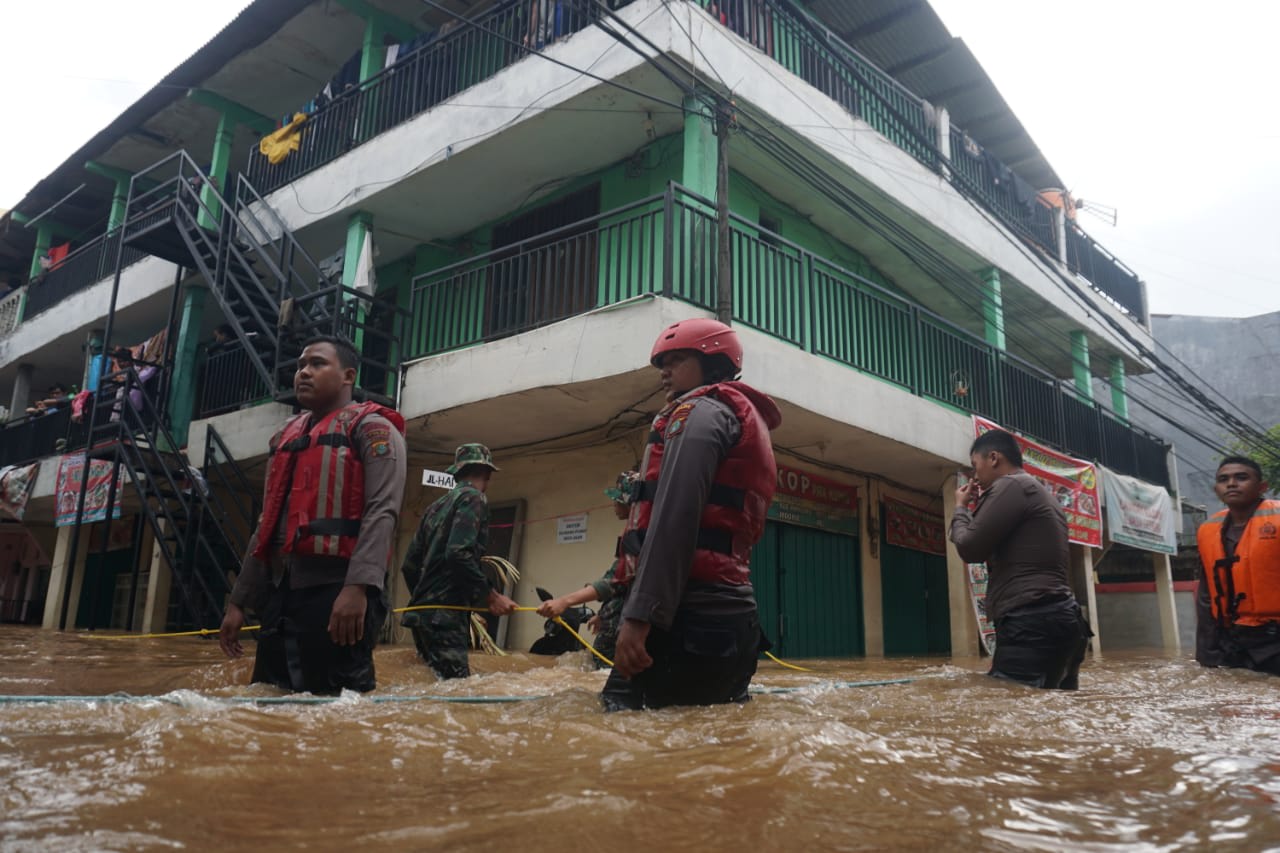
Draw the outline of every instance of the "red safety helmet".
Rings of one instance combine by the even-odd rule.
[[[691,350],[707,355],[721,354],[727,357],[737,370],[741,370],[743,362],[743,350],[736,332],[728,326],[716,320],[704,318],[695,318],[674,323],[665,329],[659,336],[652,349],[650,360],[653,367],[658,367],[660,358],[667,353],[679,350]]]

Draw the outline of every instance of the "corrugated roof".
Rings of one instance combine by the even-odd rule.
[[[918,96],[949,111],[952,125],[966,132],[1029,183],[1038,188],[1063,186],[1062,182],[964,41],[953,36],[926,0],[814,0],[806,5],[809,11],[858,52]]]

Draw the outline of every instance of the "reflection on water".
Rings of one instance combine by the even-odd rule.
[[[277,693],[247,685],[251,661],[225,662],[212,641],[192,640],[108,641],[3,627],[0,694],[167,694],[179,703],[0,704],[0,847],[6,850],[209,849],[348,848],[353,845],[460,850],[694,849],[835,850],[898,848],[1060,850],[1260,849],[1280,841],[1280,679],[1240,672],[1203,670],[1187,659],[1113,654],[1087,668],[1079,694],[1033,691],[984,679],[980,660],[821,661],[822,677],[794,674],[765,663],[757,684],[813,687],[797,693],[759,696],[747,706],[603,715],[595,698],[604,674],[586,670],[586,656],[473,658],[474,678],[440,685],[405,646],[378,650],[379,695],[546,695],[519,704],[372,703],[356,697],[320,706],[231,706],[215,698]],[[914,677],[908,685],[833,690],[824,681]]]

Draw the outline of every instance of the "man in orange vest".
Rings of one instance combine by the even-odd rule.
[[[244,655],[238,636],[248,608],[257,612],[262,622],[252,680],[296,691],[330,694],[349,689],[364,692],[376,687],[372,652],[388,610],[383,590],[403,496],[406,468],[403,418],[396,411],[374,403],[352,403],[358,359],[350,345],[334,337],[315,337],[305,344],[293,381],[297,402],[305,411],[289,420],[271,440],[263,509],[228,604],[220,632],[220,646],[231,659]]]
[[[736,332],[712,319],[692,319],[673,324],[661,333],[651,352],[650,364],[659,369],[667,403],[653,422],[640,471],[643,482],[628,519],[616,581],[630,585],[616,644],[615,665],[601,694],[607,710],[745,702],[755,670],[761,635],[749,569],[751,550],[761,537],[778,476],[769,433],[781,423],[781,414],[771,398],[738,380],[744,353]]]
[[[1257,462],[1244,456],[1229,456],[1220,463],[1215,476],[1215,492],[1226,507],[1200,526],[1197,535],[1202,571],[1197,592],[1197,631],[1196,658],[1202,665],[1246,668],[1280,675],[1280,501],[1265,499],[1269,487]]]

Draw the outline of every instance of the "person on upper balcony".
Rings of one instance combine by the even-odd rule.
[[[348,689],[367,693],[376,686],[373,650],[389,609],[384,591],[404,489],[406,462],[403,419],[396,411],[372,402],[353,403],[358,357],[348,342],[324,335],[307,340],[298,361],[293,387],[302,413],[294,416],[271,438],[262,514],[251,538],[220,629],[220,647],[229,658],[243,656],[239,635],[248,610],[256,611],[262,622],[251,681],[270,683],[286,690],[331,694]]]
[[[950,526],[950,538],[963,560],[988,564],[987,612],[996,629],[996,647],[989,675],[1041,688],[1075,690],[1090,632],[1068,581],[1069,545],[1067,522],[1062,508],[1040,482],[1022,469],[1022,453],[1013,435],[1002,430],[991,430],[977,437],[970,449],[973,479],[955,491],[956,507]]]
[[[1201,566],[1197,596],[1196,660],[1205,666],[1244,668],[1280,675],[1280,501],[1266,498],[1269,488],[1257,461],[1243,456],[1228,456],[1218,465],[1213,489],[1225,506],[1198,528],[1197,537]]]

